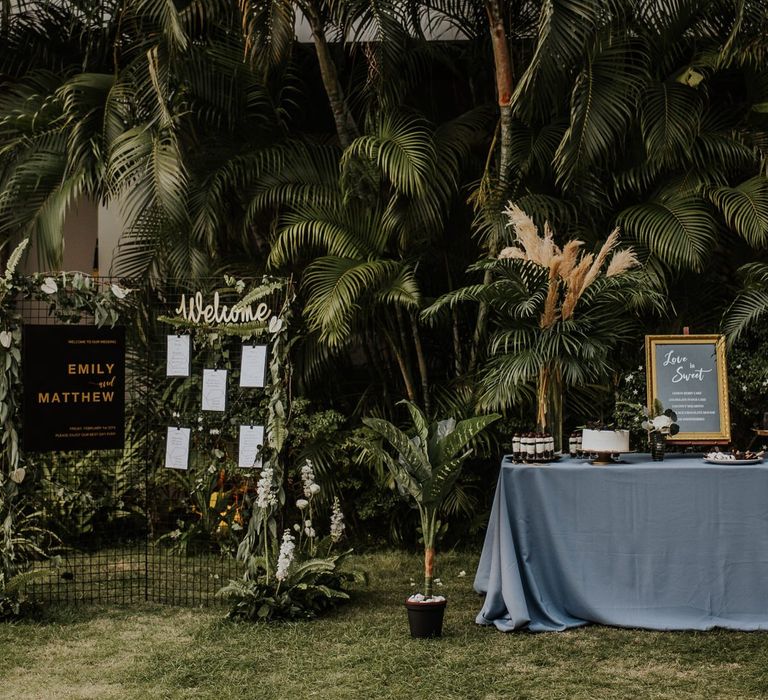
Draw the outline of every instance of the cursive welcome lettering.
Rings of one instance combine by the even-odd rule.
[[[251,306],[240,309],[236,308],[231,308],[226,305],[220,304],[219,293],[214,291],[213,304],[205,304],[202,293],[198,291],[188,298],[183,293],[180,303],[175,312],[187,321],[193,323],[203,322],[209,324],[264,322],[271,316],[271,311],[267,304],[262,302],[255,309]]]

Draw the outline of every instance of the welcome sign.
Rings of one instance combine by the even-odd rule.
[[[671,336],[646,336],[646,365],[648,369],[648,403],[651,407],[655,399],[659,399],[665,409],[672,409],[677,415],[680,433],[667,439],[677,441],[730,441],[730,423],[724,337],[719,335],[675,335]]]
[[[26,325],[23,330],[22,359],[24,395],[23,446],[26,451],[49,451],[123,449],[124,444],[125,360],[125,345],[124,328],[118,327],[112,329],[83,326]]]

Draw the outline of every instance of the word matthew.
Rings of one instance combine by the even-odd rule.
[[[38,404],[75,403],[110,403],[114,401],[115,391],[103,391],[107,387],[114,386],[115,380],[114,371],[115,363],[67,363],[67,376],[95,376],[99,381],[91,382],[102,390],[78,391],[68,391],[38,392]]]

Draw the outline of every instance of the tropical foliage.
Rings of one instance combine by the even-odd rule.
[[[433,316],[446,306],[466,301],[481,301],[490,311],[494,329],[488,339],[488,359],[480,372],[478,405],[488,409],[506,409],[535,392],[538,428],[553,432],[557,449],[561,447],[563,386],[584,387],[607,382],[616,350],[636,336],[637,323],[629,311],[662,306],[645,274],[631,272],[639,263],[631,248],[618,249],[618,228],[612,232],[596,254],[582,252],[583,241],[571,239],[561,250],[554,241],[553,232],[546,221],[542,236],[532,220],[519,208],[513,207],[506,212],[517,235],[516,244],[503,249],[496,260],[482,261],[473,267],[494,273],[491,283],[471,286],[446,295],[424,312]]]
[[[278,545],[277,520],[286,515],[285,496],[281,486],[276,483],[273,468],[266,466],[261,472],[248,533],[239,546],[238,557],[245,563],[245,572],[240,580],[232,580],[218,592],[231,604],[229,615],[232,619],[246,621],[265,621],[310,618],[349,599],[348,584],[366,579],[362,573],[343,569],[343,562],[353,550],[331,553],[344,536],[344,517],[336,498],[330,521],[329,535],[321,539],[313,511],[313,503],[322,489],[316,481],[312,463],[308,461],[300,469],[302,488],[291,515],[299,519],[288,528],[289,520],[282,519],[286,526]]]
[[[417,313],[426,301],[461,285],[467,261],[486,251],[494,257],[509,240],[501,212],[509,199],[539,222],[552,221],[561,243],[578,236],[593,245],[597,233],[619,226],[659,288],[669,288],[690,325],[713,326],[733,285],[715,285],[704,300],[688,301],[692,274],[725,279],[766,244],[768,213],[765,163],[768,91],[764,73],[766,9],[756,0],[664,4],[637,0],[592,2],[512,3],[436,0],[378,4],[313,0],[249,3],[90,0],[86,2],[22,3],[5,14],[0,113],[0,235],[33,234],[43,261],[61,261],[61,223],[80,197],[121,202],[129,229],[121,251],[120,269],[133,273],[195,275],[220,265],[290,268],[300,274],[307,327],[303,368],[309,380],[323,374],[319,368],[368,352],[370,379],[401,394],[431,409],[436,381],[474,370],[486,347],[487,309],[448,316],[437,339],[426,338]],[[295,40],[294,22],[307,22],[312,48]],[[440,360],[427,358],[432,342],[449,349]],[[427,41],[430,34],[461,39],[453,42]],[[474,270],[489,284],[494,270]]]
[[[458,422],[453,418],[430,422],[418,406],[406,400],[405,405],[409,410],[412,436],[384,419],[368,417],[362,420],[376,438],[362,442],[362,448],[382,461],[390,471],[401,492],[413,499],[419,512],[424,550],[424,595],[429,598],[433,595],[436,537],[441,524],[438,518],[440,509],[456,482],[462,465],[471,454],[471,444],[475,437],[501,417],[497,414],[473,417]]]
[[[509,426],[559,411],[564,421],[579,425],[604,403],[607,414],[620,371],[634,368],[643,332],[724,331],[746,343],[768,306],[765,267],[768,263],[768,11],[763,0],[652,1],[648,0],[540,1],[454,0],[359,1],[293,0],[223,2],[219,0],[20,0],[2,4],[0,18],[0,243],[31,237],[42,266],[61,266],[64,223],[83,199],[122,208],[126,228],[113,271],[158,286],[163,278],[190,280],[213,274],[291,276],[296,289],[290,341],[282,348],[296,393],[350,419],[338,433],[367,415],[393,420],[401,396],[420,407],[429,422],[434,415],[472,416],[494,409],[506,414],[478,443],[477,457],[497,457]],[[640,264],[618,275],[599,274],[575,301],[575,313],[565,314],[568,280],[531,260],[498,257],[502,250],[519,245],[503,211],[511,205],[530,216],[561,254],[583,240],[583,255],[601,259],[607,233],[617,228]],[[473,516],[478,504],[455,489],[453,509]],[[570,385],[565,410],[552,403],[550,386]],[[330,453],[350,464],[348,435],[341,435]],[[279,419],[289,400],[276,394],[267,410]],[[462,479],[488,480],[479,458]],[[291,438],[280,432],[276,454]],[[556,323],[540,322],[554,308]]]

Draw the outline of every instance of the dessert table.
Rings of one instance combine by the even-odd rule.
[[[768,629],[768,465],[709,465],[697,457],[668,455],[663,462],[651,462],[648,455],[624,455],[623,464],[593,466],[583,460],[566,459],[547,465],[522,465],[503,460],[483,550],[474,583],[475,589],[486,597],[476,622],[506,631],[526,628],[532,631],[561,630],[590,623],[664,630],[726,628],[745,630]]]

